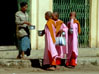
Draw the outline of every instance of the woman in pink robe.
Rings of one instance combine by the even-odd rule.
[[[66,45],[64,46],[56,45],[56,49],[58,53],[57,59],[56,60],[56,64],[59,65],[61,64],[61,59],[65,58],[64,57],[64,55],[65,57],[68,52],[68,30],[67,26],[63,23],[64,22],[58,19],[59,18],[59,14],[56,12],[54,12],[53,15],[53,21],[54,19],[56,26],[55,24],[56,30],[56,37],[57,37],[61,36],[59,35],[63,33],[61,32],[65,32],[65,36],[64,36],[66,40]]]
[[[67,23],[68,29],[69,27],[68,38],[68,52],[67,57],[66,66],[70,66],[75,67],[77,64],[78,50],[78,33],[80,33],[80,25],[78,21],[77,21],[75,17],[76,17],[76,13],[75,12],[71,12],[70,16],[71,20]]]
[[[45,13],[45,17],[47,21],[47,22],[45,26],[45,47],[44,58],[43,65],[49,65],[51,66],[46,69],[49,70],[55,70],[56,68],[55,69],[56,63],[56,57],[58,54],[56,50],[55,43],[56,42],[55,39],[55,22],[51,19],[52,15],[52,13],[48,11],[48,12]]]
[[[47,26],[45,26],[45,49],[44,56],[44,60],[43,64],[45,65],[46,64],[50,64],[50,59],[48,59],[49,55],[48,56],[49,53],[47,52],[50,52],[50,54],[52,57],[53,58],[54,58],[58,55],[55,47],[55,43],[53,43],[51,36],[51,35]],[[54,34],[55,36],[55,29],[53,25],[52,23]]]

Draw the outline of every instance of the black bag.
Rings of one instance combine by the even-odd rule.
[[[28,48],[25,52],[26,55],[29,56],[30,56],[31,51],[32,50]]]

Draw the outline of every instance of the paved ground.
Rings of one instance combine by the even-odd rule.
[[[32,50],[31,52],[31,56],[27,57],[29,58],[28,60],[24,60],[16,59],[16,57],[18,53],[18,51],[15,46],[0,46],[0,74],[99,74],[99,48],[79,48],[78,64],[78,66],[77,67],[73,69],[64,67],[65,66],[59,66],[61,67],[60,70],[52,71],[47,71],[43,69],[42,68],[42,59],[44,54],[44,50]],[[64,59],[63,62],[64,64]]]
[[[99,66],[90,66],[92,65],[88,66],[87,65],[85,66],[78,66],[74,68],[67,68],[63,66],[61,66],[60,70],[52,71],[47,71],[40,68],[24,68],[20,67],[16,68],[5,68],[7,67],[0,68],[0,74],[99,74]]]

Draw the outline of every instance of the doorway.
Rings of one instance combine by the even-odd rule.
[[[0,46],[13,45],[15,45],[16,41],[16,29],[15,18],[15,14],[18,9],[17,0],[9,0],[11,1],[7,0],[6,1],[4,0],[2,2],[1,11],[2,9],[1,14],[1,18],[2,20],[0,26]]]

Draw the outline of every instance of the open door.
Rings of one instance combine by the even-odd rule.
[[[1,17],[2,21],[1,19],[0,30],[0,46],[3,45],[3,46],[6,45],[15,45],[16,41],[16,37],[15,34],[16,36],[15,32],[16,34],[16,29],[15,18],[15,14],[18,9],[17,0],[9,0],[11,1],[8,0],[4,1],[6,0],[2,0],[1,13]]]

